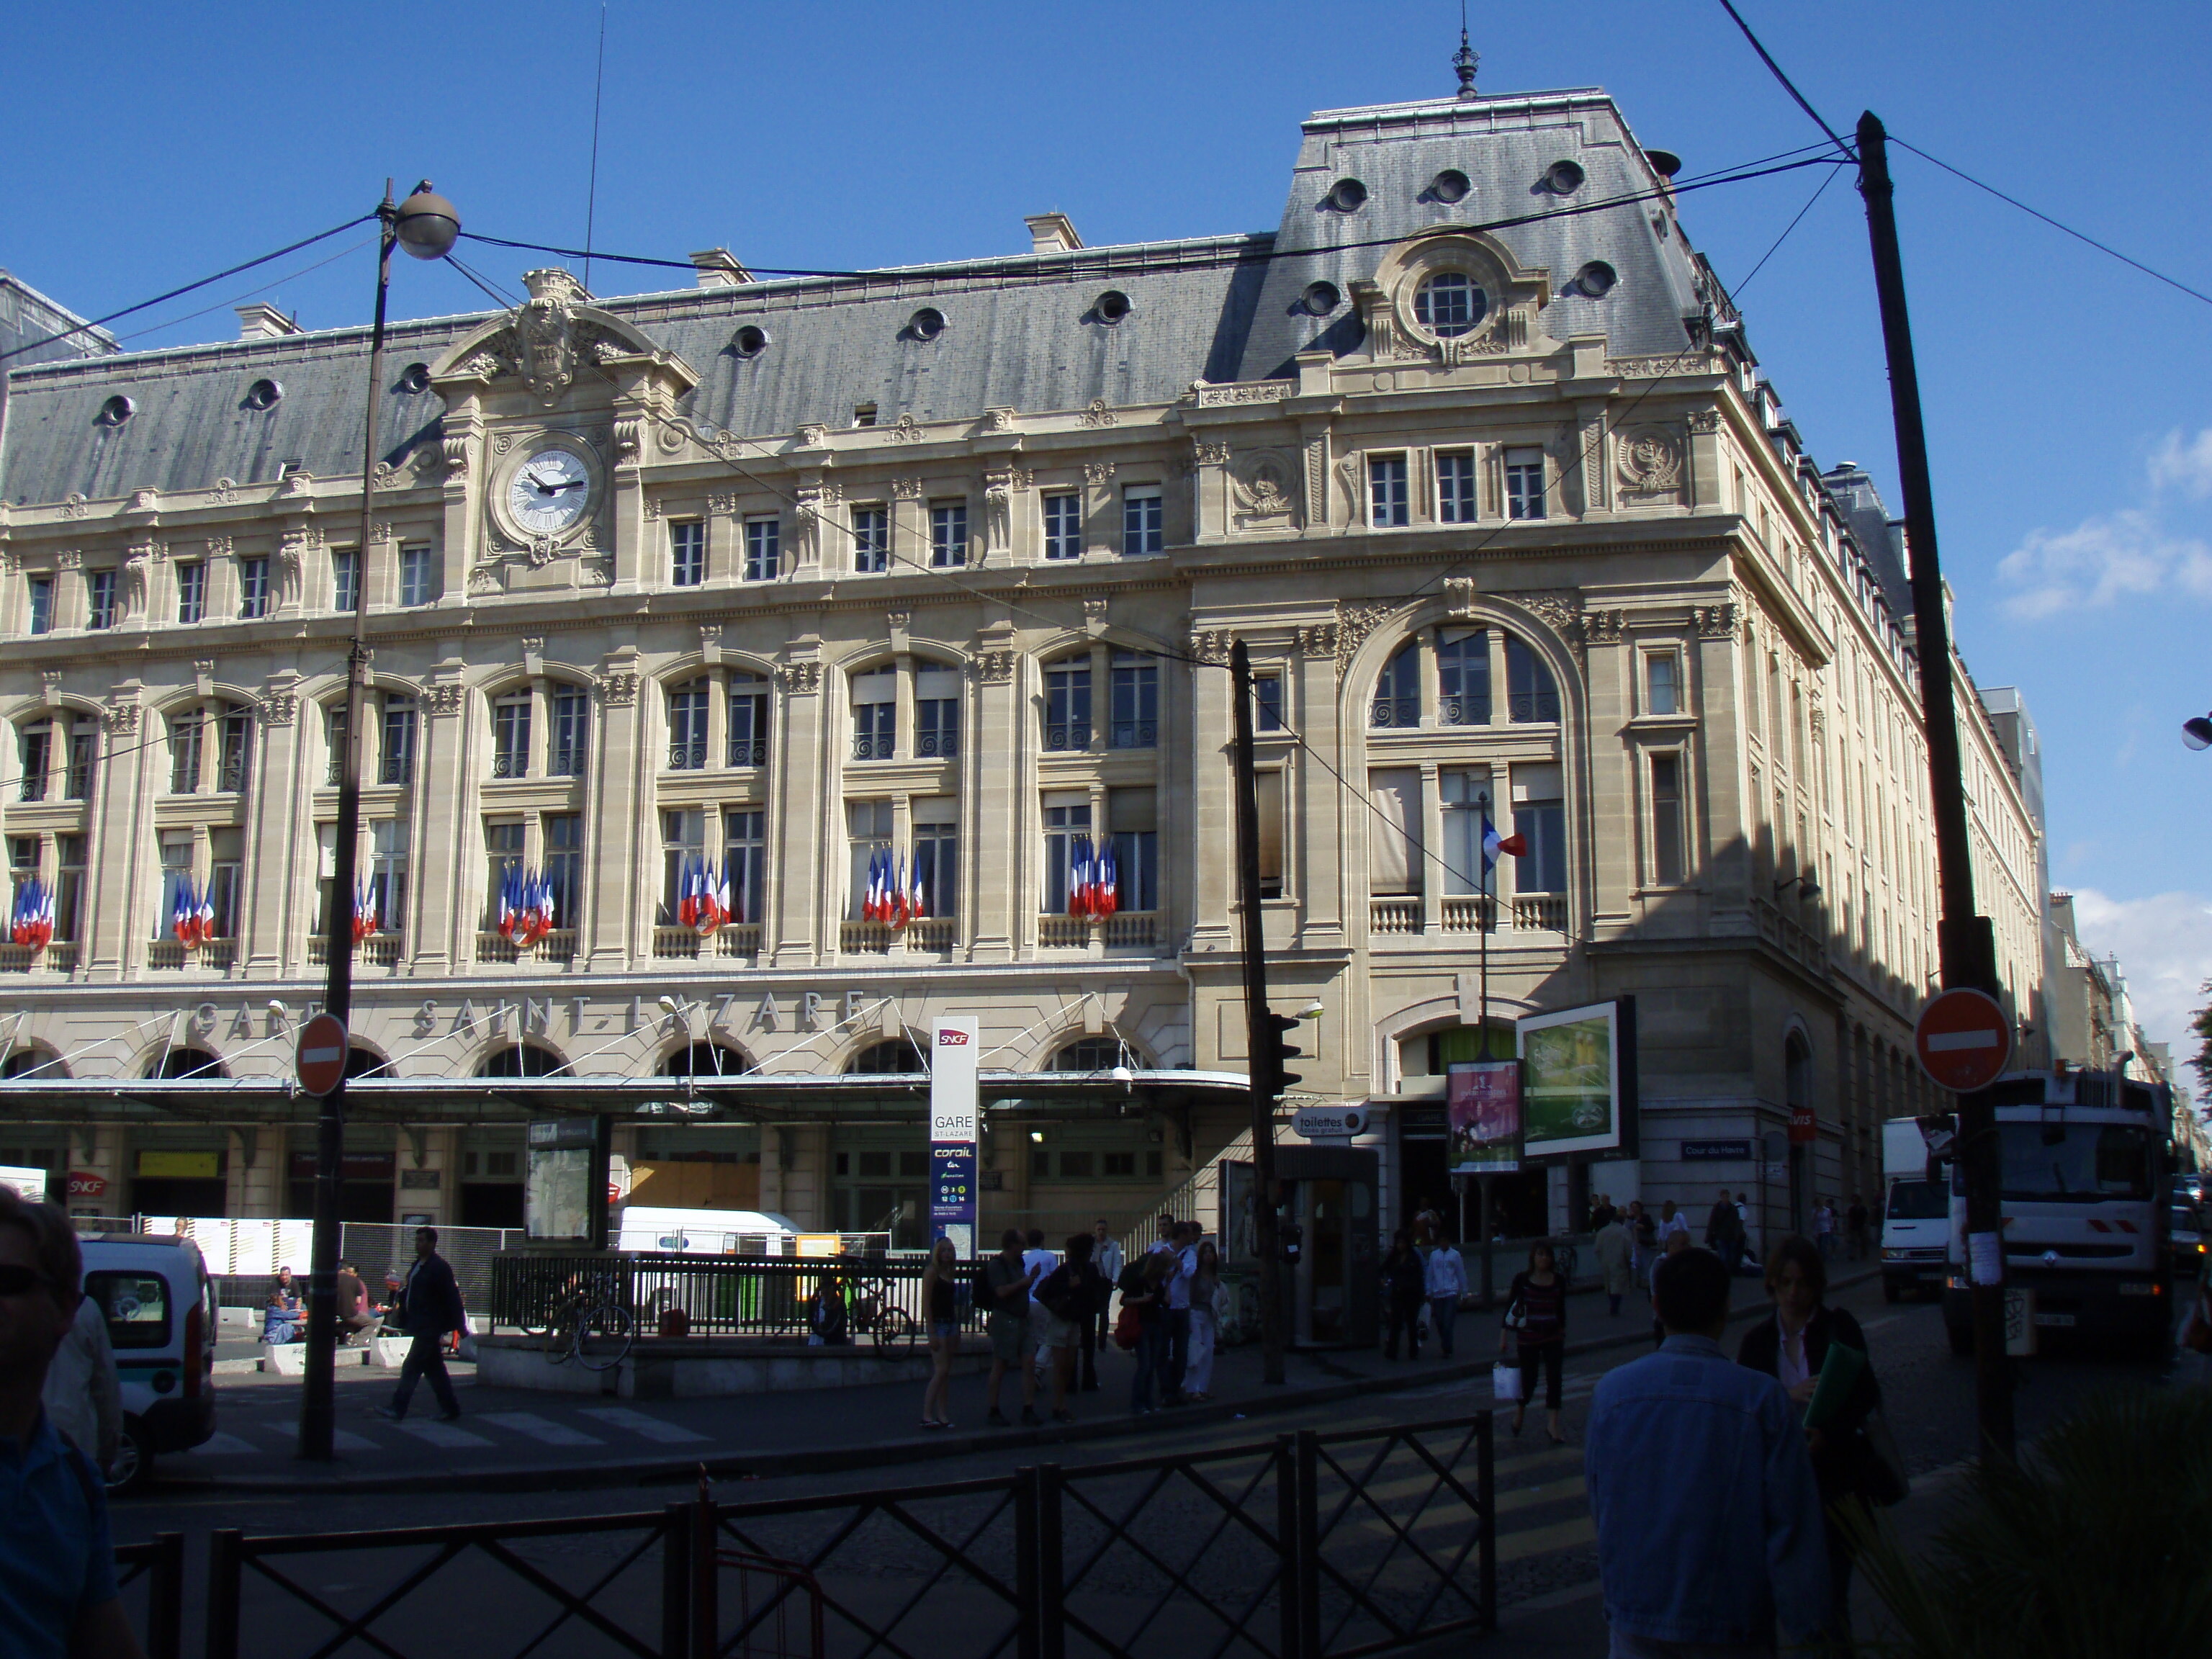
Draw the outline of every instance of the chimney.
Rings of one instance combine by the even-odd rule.
[[[756,279],[725,247],[692,252],[690,256],[696,270],[696,286],[702,289],[732,287],[751,283]]]
[[[1032,253],[1042,254],[1076,251],[1083,248],[1084,243],[1071,222],[1063,213],[1052,212],[1047,214],[1026,216],[1025,221],[1032,239]]]
[[[240,319],[239,339],[272,338],[302,332],[297,322],[268,303],[257,301],[234,307]]]

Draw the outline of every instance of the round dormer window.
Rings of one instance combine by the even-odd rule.
[[[416,362],[409,365],[401,376],[399,385],[401,391],[412,394],[417,394],[428,391],[431,384],[430,370],[426,363]]]
[[[110,397],[103,402],[96,417],[96,423],[111,428],[118,428],[129,421],[135,412],[135,404],[130,398],[119,394]]]
[[[255,411],[264,411],[274,408],[284,393],[280,384],[272,380],[264,378],[254,380],[248,388],[244,399],[246,409]]]
[[[1438,173],[1431,184],[1429,193],[1435,201],[1448,204],[1458,204],[1470,193],[1472,185],[1468,177],[1462,171],[1449,168]]]
[[[1300,308],[1308,314],[1318,318],[1326,316],[1334,312],[1341,302],[1341,294],[1334,284],[1323,280],[1311,283],[1304,290],[1300,301]]]
[[[1554,194],[1563,196],[1571,194],[1583,184],[1586,175],[1583,168],[1576,161],[1564,159],[1554,162],[1547,171],[1542,180],[1543,187]]]
[[[749,324],[741,326],[735,331],[732,346],[737,356],[744,360],[759,356],[769,344],[769,335],[757,325]]]
[[[924,307],[914,313],[909,320],[908,331],[912,338],[923,341],[932,341],[939,337],[945,330],[946,322],[943,313],[935,308]]]
[[[1128,297],[1121,291],[1110,289],[1101,293],[1094,303],[1093,313],[1100,322],[1109,325],[1117,324],[1128,315],[1132,307]]]
[[[1614,268],[1603,261],[1592,261],[1583,266],[1577,274],[1573,284],[1574,290],[1583,297],[1594,299],[1601,298],[1615,286],[1618,279]]]
[[[1414,311],[1418,323],[1440,339],[1469,333],[1480,324],[1487,310],[1487,298],[1480,288],[1464,272],[1445,270],[1424,279],[1415,295]]]
[[[1338,180],[1331,188],[1326,198],[1326,205],[1336,211],[1348,213],[1358,211],[1367,202],[1369,192],[1366,186],[1358,179],[1349,177]]]

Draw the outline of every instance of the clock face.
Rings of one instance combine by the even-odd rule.
[[[519,527],[532,535],[560,535],[573,526],[585,515],[591,499],[591,477],[582,459],[564,448],[548,447],[527,457],[515,472],[509,486],[509,511]]]

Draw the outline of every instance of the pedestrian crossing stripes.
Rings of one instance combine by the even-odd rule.
[[[547,1444],[566,1446],[592,1446],[605,1444],[602,1439],[531,1413],[509,1411],[477,1413],[472,1420],[497,1426]]]
[[[465,1448],[488,1448],[495,1443],[469,1431],[433,1419],[404,1419],[391,1424],[393,1429],[421,1439],[441,1449],[458,1449]]]
[[[350,1453],[373,1453],[380,1449],[377,1443],[362,1436],[341,1429],[333,1428],[332,1437],[335,1450]],[[289,1443],[297,1443],[297,1431],[295,1425],[274,1423],[265,1423],[256,1425],[264,1432]],[[219,1433],[215,1438],[198,1449],[206,1453],[216,1449],[216,1442],[231,1437]],[[249,1451],[257,1451],[260,1449],[240,1443],[240,1449]]]
[[[651,1440],[667,1444],[704,1443],[710,1437],[626,1407],[580,1407],[578,1413],[615,1428],[629,1431]]]

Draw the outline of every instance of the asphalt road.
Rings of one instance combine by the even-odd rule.
[[[1370,1393],[1354,1400],[1237,1420],[1186,1424],[1164,1413],[1152,1431],[1114,1439],[965,1454],[889,1468],[720,1482],[714,1495],[726,1504],[812,1498],[890,1486],[916,1492],[908,1516],[771,1517],[751,1529],[753,1541],[771,1554],[811,1553],[843,1526],[878,1528],[861,1569],[851,1547],[833,1564],[843,1595],[878,1598],[886,1619],[925,1594],[938,1596],[932,1618],[969,1619],[957,1588],[943,1582],[945,1550],[922,1535],[958,1540],[979,1560],[991,1559],[1012,1522],[1001,1494],[951,1490],[1049,1459],[1082,1486],[1084,1470],[1146,1456],[1218,1454],[1302,1428],[1344,1432],[1467,1417],[1492,1405],[1487,1376]],[[1563,1655],[1603,1652],[1594,1541],[1578,1445],[1548,1447],[1536,1412],[1519,1440],[1499,1413],[1496,1458],[1500,1600],[1505,1624],[1491,1652]],[[1209,1487],[1149,1472],[1089,1477],[1092,1508],[1071,1507],[1070,1558],[1097,1547],[1101,1557],[1086,1586],[1108,1619],[1118,1606],[1128,1614],[1183,1567],[1224,1595],[1267,1593],[1253,1559],[1234,1557],[1222,1493],[1249,1489],[1265,1503],[1262,1456],[1207,1465]],[[158,1492],[117,1506],[119,1540],[179,1528],[196,1563],[210,1528],[270,1534],[528,1520],[653,1510],[690,1492],[682,1486],[572,1491],[269,1495]],[[1923,1489],[1897,1515],[1909,1525],[1925,1515],[1974,1443],[1972,1364],[1950,1355],[1933,1304],[1885,1305],[1877,1283],[1841,1295],[1865,1326],[1899,1449]],[[2073,1401],[2097,1389],[2155,1385],[2199,1363],[2185,1358],[2162,1366],[2051,1352],[2021,1366],[2017,1413],[2024,1441]],[[508,1601],[507,1570],[481,1557],[464,1557],[416,1593],[416,1611],[454,1641],[411,1651],[491,1652],[501,1644],[459,1643],[459,1631]],[[548,1540],[525,1553],[560,1583],[636,1582],[640,1606],[659,1589],[647,1563],[620,1566],[635,1535]],[[1395,1521],[1369,1517],[1369,1543],[1386,1549],[1395,1525],[1433,1549],[1454,1524],[1443,1509],[1430,1510],[1436,1483],[1403,1453],[1372,1478],[1396,1508]],[[335,1606],[364,1607],[423,1553],[295,1558],[291,1568]],[[249,1583],[249,1653],[305,1653],[325,1625],[271,1587]],[[1641,1342],[1569,1361],[1564,1425],[1578,1443],[1591,1390],[1605,1371],[1647,1351]],[[1640,1316],[1626,1310],[1616,1324],[1578,1297],[1577,1337],[1637,1328]],[[975,1651],[988,1651],[997,1603],[971,1595]],[[1111,1560],[1111,1522],[1127,1515],[1136,1555]],[[592,1651],[574,1624],[540,1652]],[[1462,1357],[1494,1336],[1473,1316],[1462,1324]],[[1449,1457],[1453,1441],[1431,1437]],[[968,1651],[965,1639],[937,1650]]]

